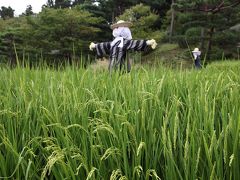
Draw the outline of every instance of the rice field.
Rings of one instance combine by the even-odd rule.
[[[211,179],[240,179],[240,61],[212,64],[201,70],[173,70],[161,68],[135,68],[128,74],[113,73],[110,77],[107,71],[96,71],[69,67],[63,70],[18,68],[10,70],[2,67],[0,77],[0,179],[108,179],[112,180],[117,179],[141,180],[160,179],[169,180],[180,179]]]

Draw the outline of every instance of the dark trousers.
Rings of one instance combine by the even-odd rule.
[[[200,69],[202,68],[200,61],[200,57],[198,55],[194,62],[195,64],[195,68]]]

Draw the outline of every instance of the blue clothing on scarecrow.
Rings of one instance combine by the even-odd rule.
[[[196,69],[201,69],[202,67],[200,60],[202,59],[200,59],[201,51],[200,52],[198,48],[196,48],[192,51],[194,59],[194,64]]]

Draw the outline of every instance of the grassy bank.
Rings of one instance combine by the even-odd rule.
[[[23,179],[150,179],[240,179],[240,131],[240,104],[239,97],[240,91],[239,62],[225,62],[211,65],[201,71],[191,70],[186,71],[148,68],[133,69],[131,73],[122,75],[115,73],[110,77],[107,71],[98,71],[69,68],[59,71],[47,69],[1,69],[0,82],[0,178]]]

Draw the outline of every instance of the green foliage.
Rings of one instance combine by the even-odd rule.
[[[28,27],[27,23],[26,18],[22,17],[17,17],[19,18],[13,18],[6,20],[0,20],[0,61],[2,61],[8,59],[10,64],[15,64],[16,62],[16,51],[22,58],[23,52],[27,44],[25,40],[27,38],[26,34]]]
[[[132,180],[159,179],[169,180],[178,179],[240,179],[240,137],[240,110],[239,93],[240,79],[239,75],[240,67],[239,61],[231,62],[215,63],[200,71],[175,71],[163,68],[143,68],[135,69],[129,74],[121,75],[117,72],[109,76],[108,72],[97,72],[69,67],[61,71],[54,71],[50,69],[39,69],[35,70],[27,68],[1,69],[0,82],[0,179],[7,179],[109,179],[128,179]],[[169,45],[166,49],[173,49]]]
[[[153,38],[157,40],[158,42],[162,37],[162,32],[158,30],[155,30],[154,27],[155,23],[158,21],[159,17],[158,15],[152,12],[149,6],[146,6],[142,4],[137,4],[139,5],[134,6],[131,8],[126,10],[123,14],[118,17],[117,16],[117,20],[123,19],[124,20],[129,21],[133,23],[133,25],[131,29],[133,35],[135,39],[148,39]]]
[[[28,5],[25,11],[22,15],[29,16],[33,15],[34,14],[32,10],[32,6],[30,5]]]
[[[201,46],[203,52],[207,53],[207,59],[217,58],[211,49],[221,48],[232,49],[232,51],[227,51],[234,56],[234,52],[236,48],[236,45],[239,40],[239,37],[235,31],[229,32],[229,29],[238,23],[239,23],[240,17],[239,15],[240,5],[232,6],[238,1],[224,1],[224,3],[215,0],[203,1],[204,0],[194,1],[182,0],[176,2],[173,7],[177,11],[175,16],[174,29],[174,39],[178,42],[180,46],[186,48],[186,44],[183,42],[187,40],[191,46]],[[170,11],[168,14],[167,23],[170,23],[171,19]],[[220,52],[222,55],[223,51]]]
[[[92,14],[97,17],[104,17],[105,13],[106,12],[101,11],[101,8],[95,4],[88,2],[84,2],[84,3],[77,5],[73,6],[79,10],[82,10],[90,12]]]
[[[85,2],[85,0],[73,0],[72,3],[73,6],[78,5],[79,5]]]
[[[56,49],[60,50],[62,54],[66,57],[73,55],[73,45],[75,48],[75,53],[79,55],[82,51],[86,51],[88,47],[87,47],[85,43],[95,38],[100,30],[93,26],[102,22],[100,18],[93,17],[89,12],[80,10],[74,8],[72,9],[46,9],[42,12],[35,18],[31,18],[32,27],[30,31],[35,36],[32,36],[38,38],[38,41],[33,40],[38,44],[35,45],[43,49],[46,53],[50,50],[54,50]]]
[[[222,47],[231,46],[232,48],[236,47],[237,43],[240,42],[240,38],[239,34],[233,31],[227,30],[226,30],[222,32],[218,32],[214,35],[213,42],[216,46]]]
[[[114,22],[116,17],[122,14],[125,10],[130,8],[130,7],[135,5],[137,4],[136,0],[120,0],[122,1],[116,0],[107,0],[109,1],[103,0],[97,0],[97,1],[99,4],[99,6],[104,13],[105,13],[104,18],[105,19],[109,22]]]
[[[49,9],[45,8],[41,13],[36,16],[23,17],[9,21],[5,23],[2,22],[0,26],[3,30],[1,36],[1,42],[8,41],[8,45],[4,45],[7,47],[13,47],[14,42],[17,49],[17,52],[24,51],[26,55],[30,56],[30,59],[39,59],[39,55],[40,56],[45,59],[58,59],[59,62],[64,61],[68,59],[71,60],[79,58],[82,54],[82,52],[87,52],[89,42],[97,37],[100,30],[97,25],[101,23],[103,19],[99,18],[93,17],[91,13],[76,8],[68,9]],[[14,54],[13,48],[9,49],[5,49],[6,53]],[[21,43],[17,43],[16,38],[20,38],[22,41]],[[13,39],[9,40],[9,33]]]
[[[199,36],[201,33],[201,28],[199,27],[191,27],[193,28],[189,28],[185,33],[186,36]]]
[[[53,7],[58,8],[69,8],[71,5],[71,0],[55,0],[55,6]]]
[[[50,8],[53,7],[54,7],[54,0],[47,0],[46,5],[45,6]]]
[[[16,57],[15,50],[19,58],[23,60],[25,56],[32,61],[42,59],[50,59],[64,61],[67,59],[76,59],[89,53],[88,48],[89,41],[108,41],[112,39],[109,25],[119,19],[129,20],[133,22],[132,33],[134,39],[148,39],[153,38],[158,41],[165,42],[178,43],[180,47],[189,48],[187,41],[191,47],[199,46],[204,54],[210,60],[212,54],[215,59],[217,54],[224,54],[228,56],[237,58],[236,47],[239,42],[239,36],[240,8],[239,1],[234,1],[228,0],[224,1],[210,0],[198,0],[194,1],[186,0],[171,1],[159,0],[123,0],[125,1],[113,0],[47,0],[44,10],[39,14],[32,15],[31,5],[29,5],[23,14],[30,17],[13,18],[14,20],[8,18],[14,16],[14,10],[10,7],[3,7],[0,11],[1,18],[0,25],[0,61],[6,60],[15,61]],[[221,52],[214,52],[217,48]],[[217,57],[222,58],[222,56]]]
[[[2,6],[0,10],[0,17],[3,19],[13,18],[14,16],[14,10],[9,6],[10,7],[6,7]]]
[[[155,24],[155,27],[159,29],[162,27],[163,22],[165,15],[166,17],[166,12],[170,9],[171,1],[169,0],[150,0],[152,1],[146,0],[138,0],[140,1],[136,3],[141,3],[147,6],[150,6],[152,11],[160,16],[162,18],[159,18],[157,24]]]
[[[71,0],[47,0],[46,5],[46,7],[53,8],[69,8],[71,5]]]
[[[104,18],[105,19],[109,22],[114,22],[116,17],[119,16],[124,13],[125,10],[137,5],[137,4],[141,3],[152,8],[150,9],[154,11],[154,12],[162,17],[164,17],[166,12],[169,8],[169,1],[163,0],[150,0],[152,1],[146,0],[120,0],[122,1],[116,0],[107,0],[109,1],[103,0],[96,0],[99,4],[100,9],[105,13]],[[158,19],[158,24],[154,25],[159,28],[160,28],[162,19]]]

